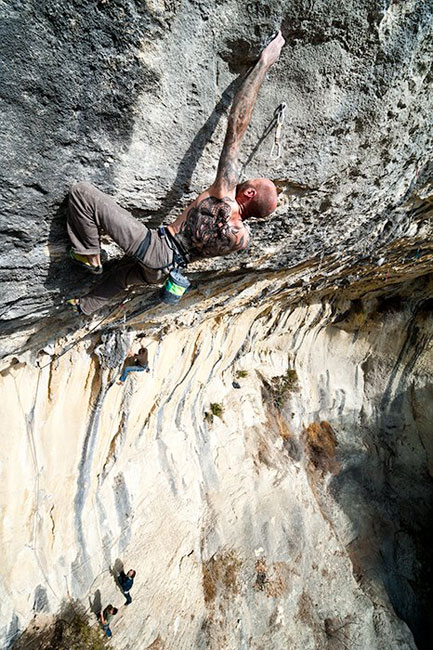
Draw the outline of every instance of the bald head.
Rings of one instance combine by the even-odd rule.
[[[263,218],[269,215],[276,209],[277,203],[277,193],[276,188],[273,182],[266,178],[258,178],[254,179],[249,179],[237,187],[236,198],[237,202],[242,206],[242,218],[250,217]]]

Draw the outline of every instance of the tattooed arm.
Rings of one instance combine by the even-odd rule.
[[[273,63],[278,59],[281,49],[285,42],[280,32],[263,51],[258,62],[247,74],[235,96],[229,116],[227,131],[218,167],[216,179],[212,187],[212,194],[219,197],[228,196],[234,197],[239,178],[239,169],[238,158],[241,141],[250,122],[259,91],[266,73]]]
[[[235,199],[239,178],[238,157],[241,140],[249,124],[261,85],[268,69],[279,57],[284,40],[280,32],[263,51],[259,60],[246,76],[237,92],[229,115],[227,132],[214,183],[197,197],[168,228],[171,233],[188,253],[191,259],[217,256],[243,250],[248,244],[249,232],[240,215],[239,207]]]

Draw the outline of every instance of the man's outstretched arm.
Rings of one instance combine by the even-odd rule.
[[[212,187],[213,193],[224,196],[234,192],[239,180],[239,169],[238,158],[241,141],[250,122],[259,91],[266,73],[274,62],[278,59],[282,48],[285,42],[280,31],[263,51],[258,62],[247,74],[235,96],[229,115],[227,131],[218,167],[216,179]]]

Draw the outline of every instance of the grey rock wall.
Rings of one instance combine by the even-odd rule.
[[[247,3],[98,1],[65,3],[54,0],[2,4],[1,41],[4,75],[1,91],[2,106],[1,225],[3,240],[1,255],[2,304],[1,331],[6,335],[28,328],[30,333],[61,307],[63,298],[85,292],[89,281],[66,260],[65,199],[69,184],[78,179],[87,179],[113,194],[137,216],[153,226],[174,217],[186,202],[212,181],[222,143],[226,113],[238,74],[254,61],[269,34],[281,24],[288,45],[265,83],[243,149],[244,175],[267,175],[278,181],[282,192],[279,212],[267,222],[253,224],[255,246],[240,256],[204,263],[199,281],[206,283],[206,271],[225,273],[230,268],[288,269],[298,264],[321,260],[322,285],[331,285],[333,279],[353,281],[369,267],[406,258],[407,271],[420,276],[431,263],[430,189],[432,184],[431,153],[431,4],[426,1],[385,2],[374,0],[345,4],[330,1],[256,2]],[[281,158],[270,160],[274,130],[266,135],[279,103],[287,102]]]

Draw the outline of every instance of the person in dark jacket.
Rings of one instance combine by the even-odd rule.
[[[122,591],[126,598],[126,602],[125,605],[129,605],[132,601],[132,599],[129,593],[133,585],[134,579],[136,574],[136,570],[130,569],[126,575],[123,570],[119,573],[118,580],[121,587]]]

